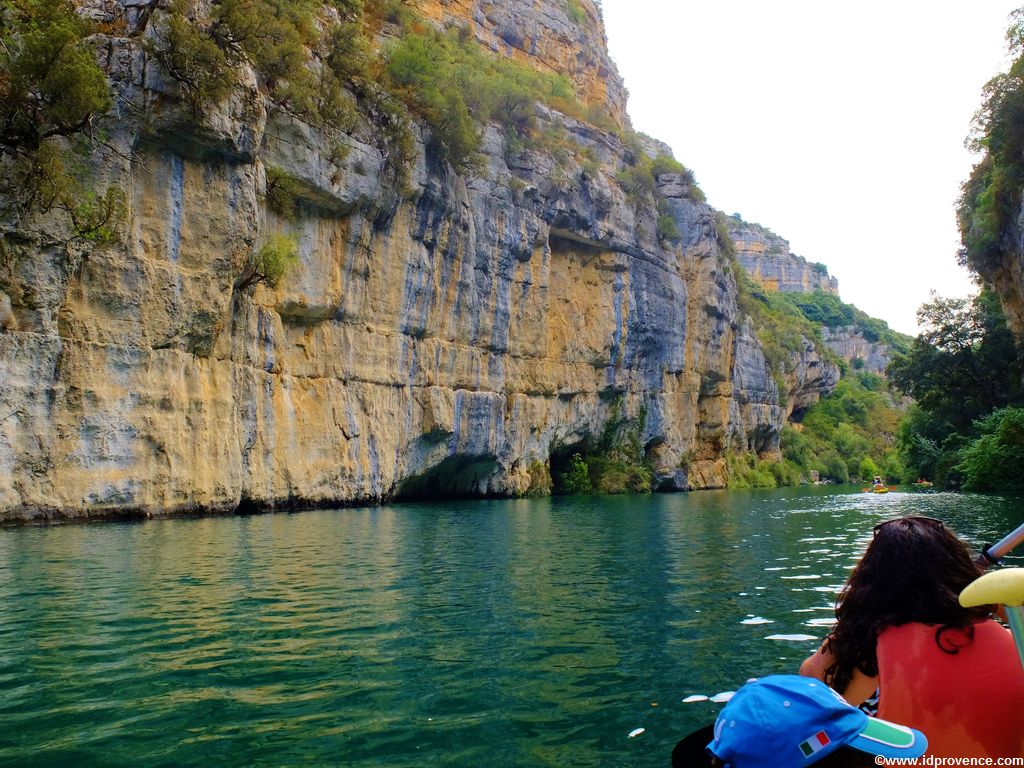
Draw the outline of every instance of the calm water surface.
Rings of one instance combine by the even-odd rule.
[[[722,704],[682,699],[734,690],[749,677],[794,670],[828,629],[834,595],[879,520],[906,513],[939,516],[972,542],[994,541],[1024,520],[1024,503],[996,497],[896,493],[873,495],[822,488],[716,492],[623,498],[574,498],[411,505],[253,517],[0,530],[0,764],[23,766],[662,766],[678,738],[713,719]]]

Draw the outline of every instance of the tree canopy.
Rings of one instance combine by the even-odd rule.
[[[917,401],[899,429],[898,442],[902,459],[913,475],[932,479],[939,485],[958,486],[964,481],[967,457],[974,456],[969,463],[972,473],[979,474],[983,455],[989,457],[997,455],[991,451],[970,453],[971,447],[986,431],[987,418],[997,410],[1024,403],[1021,361],[997,298],[991,291],[984,290],[972,299],[947,299],[935,296],[920,308],[917,318],[924,328],[906,355],[896,358],[889,366],[888,373],[893,385]]]
[[[71,136],[84,130],[93,116],[105,112],[112,103],[106,76],[97,63],[94,51],[88,41],[89,25],[78,16],[70,0],[1,0],[0,5],[0,151],[10,155],[35,153],[47,139],[58,136]]]

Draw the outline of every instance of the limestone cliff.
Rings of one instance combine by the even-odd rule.
[[[715,211],[694,197],[684,173],[661,173],[653,198],[629,199],[616,178],[635,152],[616,134],[541,107],[540,122],[572,143],[571,154],[529,146],[512,152],[498,124],[484,127],[482,161],[475,170],[458,173],[434,154],[422,129],[417,132],[415,160],[403,189],[388,179],[386,153],[366,120],[344,135],[341,152],[314,127],[270,106],[253,72],[242,72],[236,90],[200,119],[184,105],[177,86],[155,64],[145,44],[163,8],[97,0],[89,8],[114,20],[95,41],[117,100],[103,124],[107,140],[90,158],[92,177],[124,190],[127,205],[113,241],[100,245],[70,235],[68,218],[59,212],[6,224],[0,271],[0,520],[151,515],[366,501],[421,495],[518,495],[542,488],[552,461],[592,444],[611,420],[632,425],[663,489],[723,486],[726,450],[774,453],[787,412],[834,386],[835,367],[821,362],[810,343],[789,377],[785,406],[748,320],[737,311],[735,276],[718,240]],[[580,0],[586,20],[568,30],[562,0],[498,4],[454,0],[424,6],[428,19],[459,18],[500,54],[530,56],[571,74],[580,88],[607,99],[611,113],[623,116],[624,90],[605,51],[597,8]],[[299,264],[274,288],[240,282],[247,256],[273,232],[289,232],[298,242]],[[296,182],[296,215],[280,216],[267,202],[267,168],[280,169]],[[679,237],[659,238],[658,215],[671,215]],[[654,157],[665,148],[651,143],[639,149]]]
[[[980,260],[973,262],[972,266],[982,278],[998,295],[1009,326],[1020,346],[1024,347],[1024,205],[1018,216],[1006,229],[1001,240],[1001,247],[998,251],[998,256],[984,261]]]
[[[737,259],[755,281],[770,290],[807,293],[817,290],[831,294],[838,294],[838,280],[830,276],[823,264],[811,263],[791,252],[789,242],[768,229],[757,224],[745,222],[735,214],[725,218],[729,232],[736,246]]]
[[[538,69],[567,75],[573,82],[582,101],[605,104],[619,128],[626,124],[626,90],[614,64],[608,55],[604,27],[598,4],[592,0],[549,0],[542,2],[515,0],[496,2],[489,0],[425,0],[416,7],[424,16],[441,25],[454,23],[468,26],[480,42],[496,54],[510,56]]]
[[[825,347],[850,364],[876,374],[883,374],[894,353],[893,345],[878,337],[880,330],[898,343],[898,348],[905,349],[910,342],[909,337],[889,331],[883,322],[873,319],[850,305],[840,304],[838,294],[838,280],[830,275],[823,264],[810,262],[792,253],[788,241],[762,226],[743,221],[737,214],[723,218],[736,248],[736,259],[754,281],[766,290],[795,294],[811,294],[819,292],[829,295],[839,311],[826,322],[820,322],[821,337]],[[846,315],[846,321],[841,320],[839,315]],[[813,319],[814,312],[807,312]]]
[[[868,340],[865,336],[864,330],[855,325],[835,328],[822,327],[822,337],[826,347],[848,362],[871,373],[883,375],[893,356],[893,348],[884,342]]]

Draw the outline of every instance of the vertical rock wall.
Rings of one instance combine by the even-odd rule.
[[[736,246],[737,260],[758,283],[770,290],[807,293],[818,290],[830,294],[838,294],[838,280],[830,276],[821,264],[810,263],[805,259],[792,253],[788,241],[759,225],[743,221],[735,216],[725,217],[729,232]]]
[[[610,421],[630,425],[665,488],[716,487],[725,483],[724,451],[775,452],[786,412],[748,321],[737,312],[734,276],[717,243],[714,210],[690,197],[684,178],[661,175],[657,193],[682,233],[675,243],[658,241],[654,200],[629,201],[614,179],[629,154],[618,137],[544,109],[541,122],[599,158],[598,169],[531,149],[510,157],[504,135],[493,125],[485,131],[483,168],[461,176],[420,146],[407,190],[394,189],[368,123],[351,132],[343,161],[311,127],[278,113],[270,117],[252,77],[220,108],[198,122],[156,70],[138,38],[105,39],[106,65],[119,98],[108,147],[93,158],[96,178],[126,190],[128,206],[115,243],[99,246],[68,239],[68,222],[56,213],[9,229],[0,256],[0,520],[227,511],[240,508],[371,501],[406,495],[516,495],[536,490],[553,457],[593,444]],[[276,287],[238,288],[247,256],[272,232],[290,233],[299,243],[300,264]],[[471,17],[479,36],[497,32],[504,13],[530,15],[534,40],[548,39],[551,19],[565,16],[562,2],[533,5],[440,4]],[[279,218],[265,203],[266,167],[282,168],[300,187],[295,220]],[[602,49],[578,58],[577,81],[600,81],[613,106],[623,91]],[[829,376],[795,376],[789,402],[812,399],[829,388]],[[810,346],[800,371],[823,367]]]

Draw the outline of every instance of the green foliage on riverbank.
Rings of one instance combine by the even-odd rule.
[[[917,402],[899,428],[898,445],[909,478],[924,477],[941,487],[968,487],[989,490],[1014,488],[1017,473],[996,465],[992,473],[984,468],[1010,444],[1012,435],[1001,422],[1012,419],[1014,408],[1024,405],[1024,371],[997,297],[984,290],[972,300],[934,298],[919,309],[917,318],[925,330],[916,338],[909,352],[893,361],[888,370],[894,385]]]
[[[960,450],[960,462],[955,469],[964,475],[963,489],[969,491],[1024,491],[1024,475],[1019,470],[1024,464],[1024,408],[1005,408],[996,411],[975,424],[979,437]]]
[[[603,495],[630,493],[647,493],[651,491],[654,474],[646,459],[641,437],[647,412],[642,410],[635,419],[626,418],[622,399],[617,399],[611,406],[611,416],[599,436],[581,450],[573,453],[560,464],[552,459],[552,478],[555,493],[572,495],[593,493]]]
[[[779,486],[792,486],[801,484],[806,478],[801,473],[799,467],[788,460],[772,461],[759,459],[754,453],[728,453],[726,457],[727,479],[726,484],[729,489],[772,488]]]
[[[902,413],[881,376],[862,372],[847,372],[834,390],[805,412],[798,424],[785,427],[781,436],[782,455],[806,476],[814,469],[820,478],[842,483],[868,479],[877,473],[894,480],[904,477],[905,471],[896,449],[896,436]]]
[[[644,460],[642,453],[637,444],[627,442],[606,450],[590,454],[574,453],[563,468],[553,473],[553,490],[555,494],[572,495],[592,494],[607,495],[630,493],[649,493],[652,489],[653,472]]]

